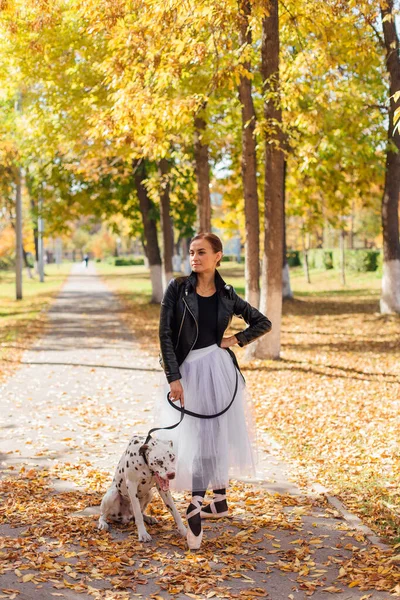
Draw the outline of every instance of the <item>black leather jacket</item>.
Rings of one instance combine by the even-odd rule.
[[[159,333],[162,361],[160,361],[163,367],[169,383],[182,377],[179,368],[196,342],[198,334],[198,303],[196,293],[197,275],[193,271],[189,276],[179,277],[170,281],[161,303]],[[244,346],[259,337],[271,330],[271,323],[265,316],[247,302],[238,296],[232,286],[225,283],[217,270],[215,276],[215,283],[218,297],[217,334],[217,343],[220,347],[223,335],[234,314],[240,317],[250,326],[246,329],[235,334],[240,346]],[[228,348],[229,353],[238,369],[239,367],[234,353]]]

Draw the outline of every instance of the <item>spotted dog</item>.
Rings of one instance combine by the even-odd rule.
[[[144,444],[144,440],[137,436],[133,436],[121,458],[116,469],[112,483],[102,500],[98,525],[98,529],[109,529],[107,519],[126,524],[134,516],[138,532],[139,541],[146,542],[152,539],[145,527],[144,522],[151,524],[157,523],[156,518],[143,514],[153,495],[154,487],[156,487],[165,504],[173,516],[181,535],[186,537],[186,529],[176,508],[171,494],[169,490],[169,481],[175,478],[175,457],[172,451],[172,443],[151,439],[148,444]]]

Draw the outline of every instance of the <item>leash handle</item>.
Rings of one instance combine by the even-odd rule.
[[[235,387],[234,392],[231,400],[227,406],[221,411],[217,413],[210,415],[205,415],[193,412],[181,406],[177,406],[170,398],[170,392],[167,393],[167,399],[170,405],[176,410],[181,413],[180,420],[173,425],[166,427],[153,428],[149,431],[144,445],[148,444],[149,440],[151,439],[152,435],[155,431],[164,430],[170,430],[175,428],[179,426],[183,419],[185,415],[188,415],[196,418],[205,419],[211,419],[216,418],[222,415],[227,412],[232,405],[236,396],[238,387],[238,372],[235,367],[235,376],[236,374]]]

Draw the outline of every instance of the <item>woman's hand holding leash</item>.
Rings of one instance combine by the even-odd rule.
[[[175,401],[180,400],[181,406],[184,407],[184,393],[182,385],[180,380],[176,380],[170,383],[170,400]],[[223,338],[221,342],[221,348],[225,349],[230,347],[238,343],[238,341],[235,335]]]
[[[181,380],[176,380],[170,383],[170,397],[172,401],[180,400],[181,405],[183,408],[184,404],[184,393],[182,385],[180,381]]]
[[[235,335],[231,336],[222,338],[221,344],[221,348],[228,348],[238,343],[238,341]]]

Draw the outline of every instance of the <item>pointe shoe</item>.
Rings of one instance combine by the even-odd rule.
[[[196,507],[189,513],[187,513],[186,517],[188,521],[188,528],[186,537],[188,546],[190,550],[196,550],[200,548],[202,540],[203,535],[203,531],[201,528],[200,534],[196,536],[192,531],[189,523],[189,519],[194,516],[201,513],[201,504],[203,500],[203,496],[195,496],[191,498],[191,503]]]
[[[200,515],[202,519],[216,519],[223,518],[229,516],[229,510],[224,511],[222,512],[218,512],[215,505],[215,502],[220,502],[226,499],[226,494],[215,494],[212,502],[207,506],[210,506],[211,512],[208,512],[201,510]]]

